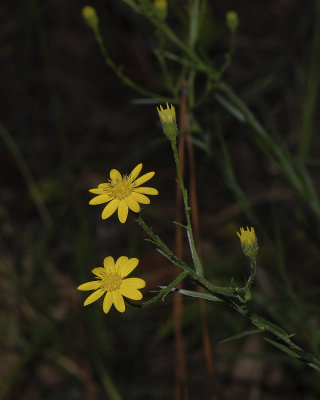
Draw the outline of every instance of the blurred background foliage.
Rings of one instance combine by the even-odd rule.
[[[83,20],[81,10],[85,3],[80,1],[26,0],[22,1],[3,1],[0,7],[1,108],[0,133],[1,185],[0,200],[0,347],[0,399],[173,399],[173,338],[170,295],[165,303],[141,310],[129,306],[124,316],[114,311],[106,316],[98,303],[83,309],[83,295],[74,289],[90,277],[90,268],[101,265],[104,256],[137,256],[141,261],[136,273],[147,281],[145,296],[159,285],[168,283],[177,272],[148,244],[132,218],[123,226],[115,219],[101,221],[98,207],[88,207],[88,189],[101,182],[112,167],[127,173],[141,161],[146,171],[156,170],[153,186],[161,193],[142,213],[153,228],[172,248],[175,216],[175,170],[169,144],[162,135],[154,105],[119,81],[111,69],[105,65],[94,36]],[[299,190],[283,173],[272,152],[234,104],[215,89],[203,104],[195,104],[191,120],[196,157],[202,243],[207,278],[216,284],[227,285],[232,275],[242,283],[248,271],[235,232],[242,225],[255,225],[260,247],[257,278],[253,293],[255,309],[297,335],[297,341],[319,356],[319,322],[320,268],[318,195],[319,191],[319,134],[320,2],[291,0],[252,1],[208,0],[206,10],[202,13],[196,50],[200,56],[219,67],[223,64],[231,40],[225,21],[226,11],[235,10],[240,20],[232,63],[223,78],[257,118],[294,167],[303,184]],[[249,328],[243,318],[219,303],[208,304],[208,324],[213,346],[214,382],[208,382],[202,346],[199,305],[196,300],[186,298],[183,329],[186,341],[190,399],[313,400],[320,398],[318,373],[281,353],[263,340],[263,335],[250,336],[231,343],[219,344],[225,338]],[[112,59],[134,81],[148,90],[171,99],[170,86],[180,67],[172,55],[165,75],[159,66],[161,44],[150,21],[135,13],[121,0],[98,0],[90,3],[97,9],[102,37]],[[169,0],[167,23],[181,39],[188,36],[187,0]],[[200,73],[195,80],[194,91],[201,93],[206,83]],[[179,51],[173,46],[167,51],[179,57]]]

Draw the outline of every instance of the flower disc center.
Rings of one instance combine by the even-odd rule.
[[[102,278],[101,287],[103,289],[106,291],[114,291],[120,288],[122,280],[121,276],[117,273],[109,272],[111,273],[105,273]]]
[[[129,196],[133,188],[133,185],[129,177],[124,176],[122,181],[110,181],[110,194],[112,194],[112,196],[121,200]]]

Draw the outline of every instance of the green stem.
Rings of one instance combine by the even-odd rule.
[[[171,103],[175,102],[175,99],[169,99],[158,94],[147,90],[137,84],[128,77],[122,70],[122,68],[117,66],[111,58],[108,53],[106,49],[98,26],[93,29],[94,34],[99,46],[101,52],[104,58],[105,62],[114,72],[121,81],[132,89],[141,94],[158,100],[160,102],[171,102]]]
[[[158,29],[162,30],[164,34],[169,40],[183,51],[197,66],[198,70],[204,72],[214,80],[218,80],[219,74],[209,65],[198,56],[195,52],[193,48],[191,48],[178,37],[169,27],[166,23],[161,20],[155,12],[152,4],[145,4],[146,10],[141,8],[131,0],[122,0],[132,8],[138,13],[143,15],[153,23]]]
[[[254,281],[254,280],[256,273],[256,257],[252,257],[254,258],[250,258],[250,262],[251,272],[249,277],[245,286],[245,291],[251,290],[250,289],[251,287]]]
[[[191,222],[190,212],[191,210],[189,206],[188,199],[187,191],[184,185],[180,165],[177,148],[175,140],[172,140],[171,143],[177,170],[178,182],[182,192],[186,218],[187,224],[187,231],[189,243],[194,265],[196,271],[199,276],[203,276],[203,269],[196,249],[194,240],[192,227]]]
[[[256,133],[254,137],[260,147],[268,157],[272,159],[292,186],[299,194],[303,198],[307,199],[311,208],[319,219],[320,217],[320,202],[309,175],[302,165],[298,168],[294,168],[291,156],[283,150],[277,141],[273,139],[258,121],[242,100],[240,99],[226,83],[220,82],[215,86],[225,93],[231,102],[233,107],[237,110],[243,119]],[[223,102],[220,102],[223,106],[227,108]],[[219,102],[219,97],[217,94],[216,97]],[[300,174],[297,172],[301,171]]]
[[[160,238],[158,235],[154,234],[152,230],[148,226],[145,222],[140,215],[137,219],[138,224],[142,227],[151,239],[152,243],[158,247],[158,251],[172,263],[180,268],[190,276],[192,280],[213,294],[218,294],[223,296],[228,297],[238,298],[238,295],[228,288],[213,285],[206,280],[202,275],[200,275],[185,263],[176,256],[166,245]]]
[[[187,272],[183,271],[180,275],[167,286],[163,289],[155,296],[149,300],[143,303],[142,302],[142,307],[146,307],[150,305],[158,300],[162,297],[163,300],[170,291],[174,288],[187,276]]]

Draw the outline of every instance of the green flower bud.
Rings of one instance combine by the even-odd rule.
[[[165,109],[160,105],[159,109],[157,106],[157,108],[158,114],[162,125],[163,131],[170,141],[175,141],[176,137],[178,133],[178,129],[176,121],[176,115],[174,106],[172,104],[169,108],[168,102],[167,104],[167,108]]]
[[[242,226],[240,229],[240,233],[237,232],[237,234],[240,239],[242,248],[245,255],[250,258],[255,258],[257,254],[258,250],[258,246],[256,237],[255,232],[253,226],[249,229],[247,226],[246,231]]]
[[[167,15],[167,0],[154,0],[154,6],[157,11],[157,15],[164,21]]]
[[[90,27],[94,30],[96,30],[98,26],[98,21],[99,23],[98,17],[96,13],[96,10],[91,6],[87,6],[84,6],[82,10],[82,15],[89,27]]]
[[[233,35],[236,32],[239,24],[238,16],[236,12],[234,11],[228,11],[226,15],[226,23],[228,27],[232,33]]]

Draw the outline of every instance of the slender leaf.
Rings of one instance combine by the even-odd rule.
[[[228,342],[239,339],[243,337],[245,337],[253,334],[260,333],[264,330],[262,329],[257,328],[257,329],[248,330],[232,336],[219,342],[220,344]]]
[[[300,355],[295,352],[282,344],[274,341],[268,338],[264,337],[265,340],[269,343],[281,350],[290,356],[294,358],[300,358]]]
[[[246,118],[242,112],[232,104],[219,94],[217,92],[214,97],[218,100],[218,102],[226,108],[230,113],[231,114],[241,122],[244,123],[246,120]]]
[[[306,365],[308,365],[312,368],[319,372],[320,372],[320,367],[316,365],[313,363],[309,363]]]
[[[171,291],[178,292],[186,296],[199,298],[210,301],[222,302],[223,301],[219,298],[210,294],[211,293],[204,293],[196,291],[187,290],[175,288],[172,288]],[[162,289],[166,288],[168,286],[158,286]]]

